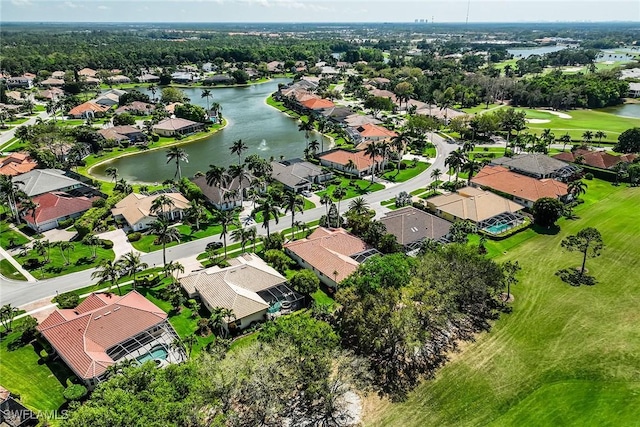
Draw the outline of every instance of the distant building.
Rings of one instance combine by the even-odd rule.
[[[166,193],[151,195],[146,195],[135,193],[131,193],[115,205],[111,210],[113,216],[116,221],[124,221],[129,228],[134,231],[140,231],[148,229],[158,218],[163,217],[167,220],[178,220],[184,217],[185,210],[189,208],[190,203],[181,193]],[[155,200],[162,195],[166,196],[173,204],[164,206],[162,211],[152,212],[152,207]]]
[[[581,164],[601,169],[611,169],[619,163],[632,163],[639,157],[635,154],[614,155],[603,151],[595,151],[584,149],[578,149],[572,152],[565,152],[554,155],[553,158],[560,161]]]
[[[556,178],[562,180],[566,180],[580,170],[579,168],[568,165],[558,159],[550,157],[544,154],[535,153],[533,154],[519,154],[512,157],[502,157],[491,161],[492,164],[502,166],[517,173],[539,179],[548,178]]]
[[[123,126],[115,126],[108,128],[104,128],[97,131],[105,140],[113,140],[119,143],[126,142],[133,144],[147,144],[147,135],[138,128],[128,125]]]
[[[335,149],[319,155],[321,165],[344,172],[346,174],[353,175],[359,177],[370,175],[376,171],[384,170],[387,160],[381,156],[377,156],[373,159],[367,155],[364,151],[350,151],[342,149]]]
[[[408,251],[419,249],[422,243],[426,239],[440,241],[448,235],[452,223],[429,213],[411,206],[407,206],[393,211],[387,212],[379,221],[386,226],[387,233],[394,235],[399,243]]]
[[[240,186],[240,180],[235,178],[221,186],[222,187],[207,184],[206,176],[199,176],[191,180],[200,189],[207,200],[214,208],[220,210],[228,210],[242,206],[243,195],[246,190],[251,187],[251,182],[252,178],[245,177]]]
[[[0,157],[0,175],[16,176],[30,171],[34,169],[38,166],[37,162],[32,159],[28,153],[14,152],[5,157]]]
[[[34,212],[30,212],[22,217],[29,227],[38,232],[44,232],[58,227],[60,222],[67,219],[78,217],[91,208],[94,200],[98,199],[98,197],[75,196],[62,192],[49,192],[33,197],[32,200],[37,207]]]
[[[67,115],[72,118],[79,119],[93,118],[93,117],[102,115],[111,108],[109,105],[101,105],[95,102],[89,101],[72,108]]]
[[[272,178],[282,183],[286,189],[297,192],[311,189],[312,184],[319,184],[333,178],[333,173],[309,162],[298,159],[292,159],[279,162],[275,161],[271,163],[272,169]]]
[[[153,126],[153,131],[159,135],[169,137],[179,135],[185,135],[197,132],[204,128],[204,124],[181,118],[166,118]]]
[[[9,77],[5,81],[7,88],[18,88],[31,89],[33,86],[33,78],[27,77]]]

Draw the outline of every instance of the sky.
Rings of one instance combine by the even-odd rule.
[[[18,21],[53,22],[281,22],[412,22],[416,19],[432,19],[436,22],[464,22],[469,5],[469,22],[507,22],[640,21],[640,0],[401,0],[397,1],[381,0],[157,0],[0,0],[0,23]]]

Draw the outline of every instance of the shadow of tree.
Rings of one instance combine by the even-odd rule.
[[[556,225],[554,225],[550,227],[544,227],[537,224],[532,224],[532,228],[537,234],[548,235],[556,235],[560,232],[560,227]]]

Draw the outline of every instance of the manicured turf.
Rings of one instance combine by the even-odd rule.
[[[542,111],[527,109],[523,109],[527,114],[527,118],[549,120],[549,123],[528,123],[527,125],[530,130],[539,134],[545,129],[550,128],[557,138],[568,132],[575,140],[582,140],[582,135],[585,131],[589,130],[593,132],[602,131],[608,135],[602,141],[617,141],[618,136],[623,132],[628,129],[638,125],[638,119],[622,117],[602,111],[594,110],[572,110],[564,112],[570,115],[572,119],[562,119],[555,115]]]
[[[480,114],[485,112],[494,111],[501,108],[506,106],[506,104],[490,103],[487,109],[486,103],[482,103],[474,107],[466,108],[459,108],[459,106],[456,107],[467,114]]]
[[[29,344],[12,351],[8,351],[8,343],[21,334],[14,332],[2,338],[0,342],[0,377],[2,381],[2,386],[6,388],[11,392],[19,395],[23,404],[34,410],[49,411],[58,409],[65,401],[62,395],[67,379],[75,375],[59,360],[52,362],[43,363],[38,353],[41,347]],[[14,321],[14,330],[16,325],[20,321]]]
[[[590,181],[584,204],[576,208],[577,220],[560,220],[560,233],[541,234],[528,230],[503,241],[486,243],[498,261],[518,260],[523,269],[520,275],[521,282],[512,288],[515,299],[512,313],[503,315],[490,333],[479,335],[476,342],[465,345],[461,354],[452,354],[452,360],[431,380],[421,385],[401,404],[380,403],[376,420],[369,419],[368,425],[386,426],[463,425],[632,425],[637,423],[640,400],[640,341],[638,337],[638,305],[640,301],[640,282],[635,268],[640,262],[638,247],[640,214],[640,188],[615,187],[601,181]],[[596,286],[575,288],[562,283],[554,274],[558,269],[579,266],[580,254],[564,252],[559,245],[563,237],[590,226],[600,229],[606,246],[601,257],[587,260],[587,267],[599,282]]]
[[[0,262],[0,275],[10,279],[22,281],[28,280],[6,259],[2,259]]]
[[[381,178],[394,182],[404,182],[415,177],[426,170],[430,163],[420,162],[415,163],[415,167],[413,161],[403,160],[402,163],[406,165],[406,169],[398,171],[396,169],[385,173]]]
[[[342,200],[348,199],[384,189],[384,185],[379,183],[374,182],[373,184],[368,180],[357,179],[351,180],[349,178],[341,177],[337,177],[341,181],[339,185],[343,187],[346,191],[346,195]],[[325,190],[317,192],[316,194],[321,197],[327,193],[333,198],[332,194],[337,185],[335,184],[330,184]]]
[[[10,247],[9,243],[12,241],[15,246],[20,246],[25,244],[29,241],[23,234],[11,229],[6,221],[0,221],[0,246],[6,249]]]

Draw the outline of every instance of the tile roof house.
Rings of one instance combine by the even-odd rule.
[[[366,143],[384,141],[388,141],[397,136],[397,133],[376,124],[366,123],[353,128],[354,132],[349,132],[358,148],[363,148],[357,146]]]
[[[408,206],[393,211],[387,212],[379,221],[385,225],[387,232],[395,236],[399,244],[409,251],[419,248],[422,241],[426,239],[430,239],[438,241],[449,234],[449,230],[452,224],[448,221],[412,206]]]
[[[34,212],[30,212],[22,217],[29,227],[38,232],[43,232],[58,227],[60,221],[78,217],[91,208],[93,202],[98,197],[75,196],[62,192],[51,192],[36,196],[32,200],[37,207]]]
[[[97,73],[97,71],[90,68],[84,68],[77,72],[79,76],[92,77],[96,77]]]
[[[124,84],[129,83],[132,81],[129,77],[119,74],[115,75],[114,75],[107,78],[107,82],[111,84]]]
[[[271,267],[255,254],[244,254],[229,261],[230,266],[222,268],[216,266],[195,272],[179,279],[180,284],[190,298],[199,297],[208,310],[212,311],[216,308],[225,308],[233,311],[235,319],[225,319],[225,327],[242,329],[267,319],[267,313],[276,313],[285,314],[300,308],[304,297],[287,287],[287,279]]]
[[[120,107],[115,110],[115,114],[121,114],[126,112],[135,115],[151,115],[155,110],[155,105],[148,103],[140,101],[134,101],[129,104]]]
[[[160,364],[179,363],[185,360],[186,356],[183,350],[172,345],[178,335],[168,321],[167,314],[135,290],[123,296],[103,293],[94,293],[90,295],[74,309],[59,309],[55,311],[39,324],[37,328],[67,365],[91,389],[106,377],[107,369],[122,360],[136,360],[141,363],[148,360],[156,359]]]
[[[0,157],[0,175],[16,176],[30,171],[34,169],[38,166],[38,163],[31,158],[28,153],[15,152],[4,157]]]
[[[64,79],[65,75],[66,75],[65,71],[63,71],[57,70],[59,71],[54,71],[51,76],[53,78],[60,79]]]
[[[139,143],[147,144],[147,135],[141,130],[135,127],[127,125],[123,126],[115,126],[108,128],[104,128],[97,131],[105,140],[114,140],[120,142],[127,141],[134,144]]]
[[[612,169],[618,162],[627,163],[632,163],[638,156],[635,154],[624,154],[619,156],[608,153],[604,151],[595,151],[583,149],[578,149],[572,152],[565,152],[554,155],[553,158],[564,162],[577,163],[577,160],[581,160],[581,164],[602,169]]]
[[[490,192],[470,187],[465,187],[454,193],[444,195],[440,195],[427,200],[427,205],[430,210],[439,216],[450,221],[459,220],[469,220],[479,225],[481,223],[490,219],[495,216],[505,213],[516,213],[525,208],[519,204]]]
[[[39,82],[39,85],[43,86],[52,87],[59,87],[63,86],[65,83],[64,79],[49,78]]]
[[[319,158],[321,165],[344,172],[344,173],[360,177],[372,174],[376,170],[383,170],[387,162],[382,156],[377,156],[373,160],[363,151],[350,151],[342,149],[334,149],[321,154]],[[355,168],[348,167],[350,161],[354,164]]]
[[[104,93],[92,101],[98,105],[111,107],[119,104],[119,101],[120,95],[119,95],[115,93]]]
[[[298,159],[292,159],[279,162],[271,162],[272,170],[272,178],[282,183],[286,189],[298,192],[305,190],[310,190],[313,183],[319,184],[333,177],[333,173],[323,169],[323,168],[309,162]]]
[[[555,179],[537,179],[527,176],[515,173],[504,167],[496,165],[487,165],[480,170],[475,177],[471,178],[471,184],[475,187],[479,187],[483,189],[489,189],[513,196],[513,200],[528,207],[532,207],[539,198],[548,197],[563,200],[568,196],[568,185]]]
[[[381,124],[381,121],[371,116],[357,114],[353,114],[346,117],[343,121],[347,126],[352,127],[356,127],[361,126],[367,124]]]
[[[574,167],[570,167],[565,163],[559,160],[540,153],[535,153],[531,154],[519,154],[512,157],[502,157],[491,161],[492,164],[499,165],[518,173],[540,179],[545,178],[555,178],[563,180],[568,178],[575,173],[578,169]]]
[[[335,107],[321,112],[322,115],[328,119],[336,123],[344,123],[345,119],[351,115],[356,114],[351,108],[342,106],[337,106]]]
[[[54,169],[34,169],[19,176],[17,180],[23,182],[18,184],[19,188],[29,197],[33,197],[42,194],[56,191],[65,192],[86,186],[83,183],[66,175],[62,170]]]
[[[207,201],[213,205],[216,209],[223,210],[229,210],[241,206],[243,197],[239,192],[245,192],[251,185],[252,178],[245,177],[243,180],[241,186],[239,179],[235,178],[222,187],[211,186],[206,183],[206,176],[199,176],[192,179],[193,183],[200,188]]]
[[[156,83],[160,81],[160,80],[159,76],[153,74],[149,74],[147,73],[138,77],[137,80],[142,83]]]
[[[342,229],[328,229],[320,226],[306,238],[290,242],[284,245],[285,252],[290,256],[301,266],[314,272],[325,285],[335,288],[343,280],[354,272],[360,264],[355,258],[362,254],[367,254],[373,251],[364,241]]]
[[[79,119],[92,117],[103,114],[109,110],[110,106],[106,105],[101,105],[96,103],[92,101],[88,101],[71,109],[68,114],[69,117]]]
[[[204,125],[203,123],[195,122],[190,120],[179,118],[166,118],[153,126],[153,131],[159,135],[164,136],[184,135],[196,132],[203,129]]]
[[[303,107],[307,109],[315,112],[319,112],[331,109],[335,107],[335,104],[331,101],[327,99],[321,98],[311,98],[301,102]]]
[[[150,225],[158,219],[158,216],[163,216],[168,220],[178,220],[183,218],[184,212],[190,205],[189,201],[180,193],[167,193],[151,195],[144,195],[136,193],[131,193],[119,202],[111,209],[114,219],[119,220],[124,220],[129,228],[135,231],[139,231],[147,229]],[[173,206],[165,206],[163,211],[159,212],[152,212],[152,206],[155,200],[161,196],[165,196],[173,202]]]
[[[44,99],[56,101],[64,96],[64,92],[61,88],[52,87],[47,89],[46,89],[39,92],[36,96],[36,97]]]

